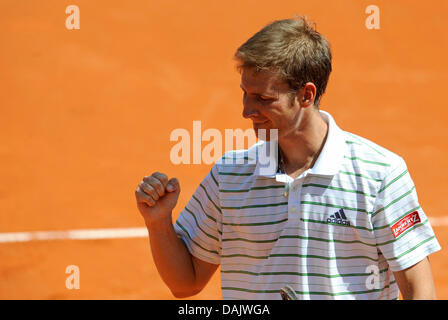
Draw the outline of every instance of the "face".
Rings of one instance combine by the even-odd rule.
[[[243,117],[252,120],[255,132],[258,138],[264,138],[259,136],[259,129],[266,129],[266,140],[270,140],[269,133],[269,129],[278,129],[278,139],[280,139],[292,131],[297,129],[300,121],[300,105],[295,95],[292,95],[288,84],[273,72],[266,70],[256,72],[254,68],[244,68],[241,75],[241,88],[243,91]]]

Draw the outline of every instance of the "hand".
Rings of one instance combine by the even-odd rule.
[[[136,199],[138,208],[146,223],[149,224],[159,221],[163,221],[169,218],[171,224],[171,213],[177,203],[180,192],[180,186],[178,181],[175,177],[169,180],[166,174],[155,172],[150,176],[146,176],[139,184],[135,192]]]

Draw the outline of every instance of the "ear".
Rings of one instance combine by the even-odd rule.
[[[316,96],[317,89],[313,82],[307,82],[297,93],[297,98],[301,106],[302,107],[306,108],[314,105],[314,103]]]

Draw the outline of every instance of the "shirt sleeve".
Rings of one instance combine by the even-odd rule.
[[[190,253],[199,259],[214,264],[220,264],[222,230],[221,221],[221,207],[219,197],[218,171],[215,165],[197,188],[189,201],[178,217],[174,226],[176,232],[185,243]]]
[[[427,217],[419,203],[416,191],[414,184],[404,160],[400,157],[396,163],[391,166],[391,169],[383,181],[378,193],[374,209],[371,215],[372,223],[377,244],[377,246],[388,262],[392,271],[399,271],[410,267],[421,261],[427,256],[441,249],[433,230]]]

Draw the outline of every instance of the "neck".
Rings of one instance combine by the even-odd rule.
[[[294,178],[298,176],[307,169],[312,168],[320,153],[325,143],[328,132],[328,126],[318,110],[307,110],[303,115],[299,126],[286,135],[279,138],[279,144],[281,156],[283,157],[283,166],[285,166],[281,169]]]

